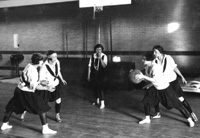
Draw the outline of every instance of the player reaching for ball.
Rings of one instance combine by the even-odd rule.
[[[141,73],[141,71],[137,69],[131,69],[129,72],[129,77],[130,81],[136,84],[138,84],[142,82],[144,80],[142,79],[138,79],[136,76]]]
[[[193,120],[196,122],[199,120],[193,111],[190,105],[184,96],[184,93],[179,83],[178,76],[181,78],[183,84],[186,84],[187,82],[182,74],[178,68],[177,65],[172,57],[172,56],[165,54],[165,52],[162,46],[158,45],[155,45],[153,48],[153,52],[156,59],[155,59],[157,63],[159,63],[163,68],[164,77],[167,79],[173,89],[175,90],[176,94],[186,110],[189,112]],[[159,118],[161,117],[160,112],[157,112],[157,115],[152,118]],[[159,106],[158,105],[157,110],[159,110]]]
[[[154,85],[149,90],[152,94],[147,96],[145,99],[143,99],[145,113],[146,117],[141,121],[138,123],[141,124],[149,123],[151,122],[150,115],[150,110],[151,106],[154,106],[160,103],[165,107],[168,109],[170,109],[174,108],[180,111],[184,117],[188,120],[189,124],[190,127],[194,127],[195,124],[190,116],[187,111],[183,108],[182,104],[178,99],[174,91],[167,80],[165,80],[164,75],[162,70],[162,66],[154,61],[154,57],[152,52],[146,52],[144,55],[145,59],[144,60],[144,65],[149,67],[149,76],[144,75],[141,73],[135,77],[137,77],[137,79],[143,79],[148,81],[152,83]]]

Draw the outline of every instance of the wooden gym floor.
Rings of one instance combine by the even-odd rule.
[[[143,105],[141,101],[145,93],[144,91],[138,90],[118,90],[106,91],[106,108],[101,110],[95,106],[91,105],[91,100],[93,100],[93,96],[91,91],[89,89],[74,85],[68,83],[68,86],[63,86],[62,89],[63,94],[61,114],[62,122],[60,123],[55,122],[54,117],[55,116],[54,109],[54,103],[49,103],[52,108],[48,114],[48,123],[51,128],[59,132],[55,135],[41,135],[41,124],[38,116],[31,114],[27,114],[24,122],[19,121],[20,115],[13,114],[10,119],[10,124],[14,126],[11,130],[0,131],[0,138],[200,138],[200,126],[198,122],[194,128],[189,127],[185,118],[175,109],[167,110],[161,106],[161,112],[162,116],[161,119],[156,119],[152,120],[151,124],[138,125],[138,123],[144,116]],[[13,92],[16,84],[0,83],[0,111],[1,119],[2,121],[5,106],[10,99],[13,95]],[[196,93],[186,93],[185,97],[188,101],[199,118],[200,120],[200,109],[199,111],[200,94]],[[154,109],[152,109],[152,114],[154,114]]]

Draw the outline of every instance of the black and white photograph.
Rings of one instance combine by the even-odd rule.
[[[200,24],[200,0],[0,0],[0,121],[0,138],[200,138],[200,126],[199,122],[200,116]]]

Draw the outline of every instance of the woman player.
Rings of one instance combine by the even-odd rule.
[[[50,49],[47,53],[47,60],[42,64],[44,65],[40,68],[39,75],[40,83],[44,85],[45,86],[53,87],[56,89],[52,92],[47,90],[36,90],[35,93],[37,94],[45,100],[45,101],[50,102],[55,102],[55,113],[56,111],[55,119],[57,122],[61,122],[62,121],[60,117],[61,103],[61,82],[65,85],[67,85],[67,83],[62,76],[61,71],[60,65],[60,61],[57,58],[57,54],[55,51],[51,50]],[[24,112],[21,116],[21,120],[24,121],[25,116],[26,112]]]
[[[50,110],[48,103],[43,100],[42,97],[38,96],[35,92],[36,89],[43,90],[54,91],[54,89],[50,87],[46,87],[42,86],[38,80],[38,73],[37,68],[41,66],[43,62],[43,58],[41,54],[37,53],[32,55],[32,59],[31,57],[32,62],[27,65],[23,71],[21,77],[20,75],[20,80],[18,86],[15,88],[14,95],[10,101],[8,103],[6,107],[6,111],[4,115],[3,122],[2,127],[1,125],[1,130],[4,130],[12,128],[12,127],[8,122],[13,112],[17,114],[21,114],[25,111],[29,112],[30,113],[39,115],[41,122],[43,126],[42,129],[42,133],[45,134],[56,134],[57,132],[58,131],[51,130],[48,126],[47,121],[46,112]]]
[[[175,90],[176,94],[177,95],[179,100],[181,101],[183,105],[187,110],[190,114],[194,121],[197,122],[198,120],[198,119],[187,101],[184,97],[184,94],[182,89],[179,83],[177,76],[177,73],[181,78],[183,83],[186,84],[187,82],[177,67],[177,65],[174,61],[172,57],[169,55],[165,54],[165,52],[162,46],[158,45],[156,45],[153,47],[153,51],[155,58],[156,56],[156,62],[157,62],[162,65],[164,76],[170,84],[173,89]],[[155,118],[159,118],[161,117],[160,112],[158,112],[156,116],[152,117]],[[158,106],[156,110],[159,111],[159,106]]]
[[[100,44],[96,44],[94,48],[94,52],[90,58],[88,66],[88,75],[87,79],[92,82],[93,91],[96,99],[96,104],[100,104],[100,109],[106,108],[105,107],[104,98],[105,76],[105,69],[107,65],[107,57],[103,52],[104,49],[102,45]],[[93,104],[95,104],[94,102]]]
[[[152,52],[146,52],[144,56],[146,58],[144,61],[144,65],[148,66],[150,69],[150,71],[151,77],[144,75],[141,73],[135,77],[139,78],[137,79],[143,79],[152,82],[153,86],[151,89],[156,94],[150,95],[144,99],[144,105],[145,115],[146,115],[145,119],[139,122],[139,124],[151,123],[150,114],[150,107],[159,103],[159,102],[165,107],[168,109],[170,109],[174,108],[180,111],[184,117],[188,120],[189,124],[190,127],[194,127],[195,124],[192,119],[187,112],[183,107],[181,102],[178,99],[174,91],[167,80],[165,80],[164,75],[162,71],[162,66],[159,64],[155,63],[154,57]]]

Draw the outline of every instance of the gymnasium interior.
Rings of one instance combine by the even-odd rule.
[[[164,48],[165,52],[173,57],[179,69],[188,82],[186,86],[180,82],[187,100],[198,117],[200,118],[199,102],[200,96],[200,0],[92,0],[27,0],[0,0],[0,98],[0,113],[2,120],[7,102],[13,97],[14,90],[18,83],[20,75],[26,65],[31,62],[31,57],[33,53],[41,53],[45,56],[48,50],[54,50],[58,55],[58,59],[61,64],[61,72],[64,78],[67,82],[67,86],[62,86],[62,103],[61,116],[64,120],[60,123],[55,122],[54,118],[54,103],[49,103],[51,109],[48,115],[48,124],[59,133],[53,135],[41,135],[41,126],[38,115],[28,114],[24,122],[20,121],[20,115],[13,114],[9,122],[13,125],[12,129],[4,131],[0,131],[0,138],[49,138],[53,137],[58,138],[176,138],[198,138],[200,134],[199,130],[200,126],[198,121],[193,128],[188,127],[187,122],[178,111],[174,109],[168,110],[160,105],[162,118],[153,120],[150,124],[139,125],[138,122],[145,117],[142,100],[146,92],[130,81],[128,76],[130,69],[143,69],[142,56],[145,51],[152,51],[153,46],[160,45]],[[93,52],[95,44],[102,44],[104,47],[104,52],[108,57],[108,65],[106,71],[106,80],[105,109],[101,109],[91,104],[94,99],[92,91],[87,80],[87,74],[89,59]],[[155,114],[153,107],[150,113]],[[189,86],[195,83],[195,87]]]

